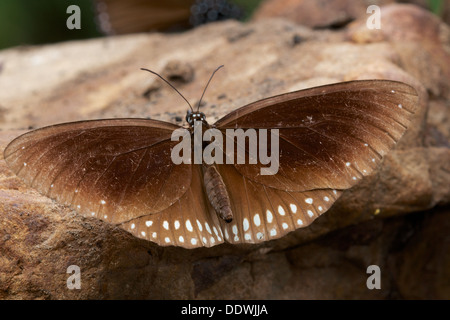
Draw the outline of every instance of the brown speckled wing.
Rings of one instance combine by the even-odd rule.
[[[190,184],[192,171],[189,164],[175,165],[170,158],[171,147],[177,143],[170,140],[172,132],[180,127],[165,122],[140,119],[111,119],[76,122],[51,126],[29,132],[13,140],[7,147],[4,153],[5,160],[11,169],[29,185],[45,195],[73,208],[86,216],[93,216],[112,223],[119,223],[146,214],[153,214],[168,207],[184,194]]]

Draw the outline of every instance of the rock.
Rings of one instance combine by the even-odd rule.
[[[358,2],[347,0],[317,1],[312,0],[265,0],[259,7],[253,15],[252,19],[256,21],[269,18],[280,17],[290,20],[298,24],[313,28],[338,28],[344,26],[351,21],[365,14],[366,10],[369,5],[362,1]],[[394,0],[385,0],[381,1],[377,1],[377,5],[385,5],[394,2]]]
[[[314,30],[283,20],[254,21],[246,24],[230,21],[206,25],[183,33],[167,35],[156,33],[132,35],[63,43],[39,47],[13,48],[0,52],[0,88],[1,114],[0,150],[4,149],[9,141],[29,128],[74,120],[116,117],[148,117],[173,122],[184,118],[187,106],[177,93],[150,74],[138,69],[147,68],[162,73],[172,69],[180,79],[176,86],[190,102],[198,101],[211,72],[222,63],[226,66],[215,75],[205,96],[203,112],[221,117],[233,109],[264,97],[317,85],[355,79],[384,78],[405,81],[419,91],[421,108],[407,132],[395,149],[388,154],[377,171],[343,194],[333,207],[310,226],[296,231],[281,239],[258,245],[227,245],[189,250],[173,247],[162,247],[134,237],[122,229],[92,218],[85,218],[28,188],[0,160],[0,299],[308,299],[345,298],[360,299],[418,298],[449,299],[448,272],[450,265],[448,243],[449,235],[450,169],[448,91],[449,75],[444,62],[449,53],[448,26],[416,7],[396,5],[382,9],[395,18],[384,23],[385,30],[396,30],[396,35],[383,33],[381,37],[363,34],[364,19],[355,21],[347,28],[331,32],[325,29]],[[382,290],[367,290],[367,267],[373,264],[381,266]],[[81,267],[81,290],[67,288],[67,268],[72,265]],[[426,58],[426,64],[416,64],[416,53]]]

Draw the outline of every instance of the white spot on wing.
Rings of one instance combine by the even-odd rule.
[[[203,228],[202,225],[199,220],[196,220],[197,224],[199,230],[202,231]]]
[[[278,213],[283,216],[285,215],[285,212],[282,206],[280,204],[278,207]]]
[[[294,215],[297,211],[297,206],[294,204],[290,204],[290,208],[293,214],[294,212]]]
[[[256,226],[260,226],[261,222],[259,214],[258,213],[254,215],[253,219],[254,223]]]
[[[243,230],[246,231],[249,229],[249,222],[247,218],[244,218],[243,221]]]
[[[205,223],[205,227],[208,232],[208,233],[212,234],[212,232],[208,223],[206,221]]]
[[[193,230],[192,224],[191,223],[189,219],[187,219],[185,225],[186,223],[186,229],[187,227],[188,231],[192,232]],[[191,241],[192,243],[192,240]]]
[[[266,213],[267,222],[272,223],[273,219],[273,215],[272,215],[271,211],[267,210]]]
[[[313,203],[313,199],[311,198],[306,198],[305,201],[306,203],[311,204]]]

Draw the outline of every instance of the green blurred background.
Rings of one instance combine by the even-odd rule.
[[[20,45],[49,43],[72,39],[81,39],[102,36],[95,23],[95,14],[94,5],[91,0],[45,0],[41,1],[27,0],[0,0],[0,49]],[[77,4],[81,10],[81,24],[82,28],[79,30],[69,30],[66,26],[66,21],[69,16],[66,12],[68,5]]]
[[[0,49],[8,48],[13,46],[52,43],[67,40],[90,38],[104,36],[97,25],[95,17],[96,13],[94,0],[0,0]],[[70,15],[66,11],[68,7],[74,4],[80,7],[81,15],[81,29],[69,30],[66,26],[66,21]],[[251,13],[257,6],[261,0],[235,0],[229,2],[235,4],[244,9],[244,13],[243,20],[247,19]]]
[[[22,45],[28,45],[48,43],[77,39],[83,39],[104,36],[96,22],[96,13],[94,0],[0,0],[0,49]],[[66,26],[66,21],[70,14],[66,13],[67,7],[73,4],[79,5],[81,12],[81,29],[69,30]],[[244,11],[241,20],[245,20],[249,18],[255,8],[259,5],[262,0],[229,0],[229,2],[238,6]],[[440,15],[444,2],[450,0],[426,0],[426,6],[435,14]]]

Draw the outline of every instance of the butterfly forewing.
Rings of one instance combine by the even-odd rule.
[[[418,96],[413,88],[403,83],[380,80],[346,82],[303,90],[262,100],[233,111],[215,124],[225,135],[227,129],[242,128],[279,129],[279,172],[274,176],[260,174],[261,165],[235,164],[237,170],[246,177],[261,184],[282,190],[297,191],[304,191],[316,189],[345,189],[351,187],[363,176],[370,174],[384,155],[403,134],[418,104]]]
[[[115,223],[119,223],[141,215],[157,212],[168,207],[185,192],[190,184],[192,170],[188,164],[175,165],[171,160],[170,151],[175,143],[170,140],[172,131],[180,127],[167,123],[150,120],[128,119],[88,121],[65,124],[43,128],[21,136],[14,140],[5,151],[5,159],[14,172],[28,184],[42,193],[72,207],[85,215],[94,216]]]

